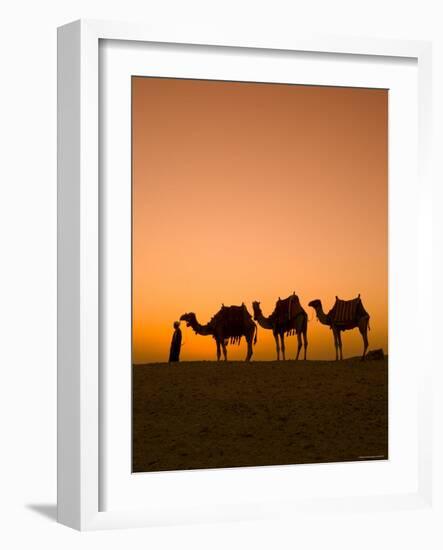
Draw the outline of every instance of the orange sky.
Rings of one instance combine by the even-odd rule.
[[[203,325],[222,305],[246,303],[252,315],[251,301],[260,300],[265,316],[270,314],[278,297],[285,297],[295,290],[311,321],[308,325],[309,359],[335,358],[331,330],[316,321],[309,300],[320,297],[327,312],[332,306],[336,295],[346,300],[360,293],[371,318],[370,349],[381,347],[387,351],[388,297],[387,262],[387,116],[388,92],[383,90],[132,77],[133,169],[133,362],[167,361],[173,321],[185,312],[194,311]],[[181,360],[215,359],[215,343],[211,337],[197,336],[182,323],[183,341]],[[275,359],[275,345],[271,332],[260,328],[253,359]],[[344,356],[360,354],[362,347],[360,334],[355,330],[343,334]],[[243,339],[241,345],[228,347],[229,359],[245,358],[246,345]],[[287,358],[295,355],[296,337],[287,339]]]

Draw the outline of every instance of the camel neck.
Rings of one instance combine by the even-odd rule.
[[[265,317],[260,309],[257,313],[256,319],[259,325],[263,328],[268,329],[272,329],[272,324],[269,318]]]
[[[195,322],[191,325],[196,334],[203,335],[210,335],[211,333],[210,326],[208,325],[201,325],[195,318]]]
[[[322,305],[321,304],[317,307],[316,311],[317,317],[320,322],[325,325],[330,325],[327,315],[324,313]]]

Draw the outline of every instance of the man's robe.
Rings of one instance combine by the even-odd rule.
[[[180,328],[176,328],[174,332],[171,343],[170,349],[169,362],[178,362],[181,348],[182,334]]]

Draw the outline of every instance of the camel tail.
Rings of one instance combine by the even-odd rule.
[[[258,329],[257,325],[255,325],[255,334],[253,344],[256,345],[257,341]]]

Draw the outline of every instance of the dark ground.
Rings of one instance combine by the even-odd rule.
[[[246,363],[187,362],[173,365],[163,364],[138,365],[133,367],[133,472],[327,462],[348,461],[367,459],[384,459],[388,457],[388,361],[384,360],[360,362],[357,358],[338,362],[316,361],[256,362]]]

